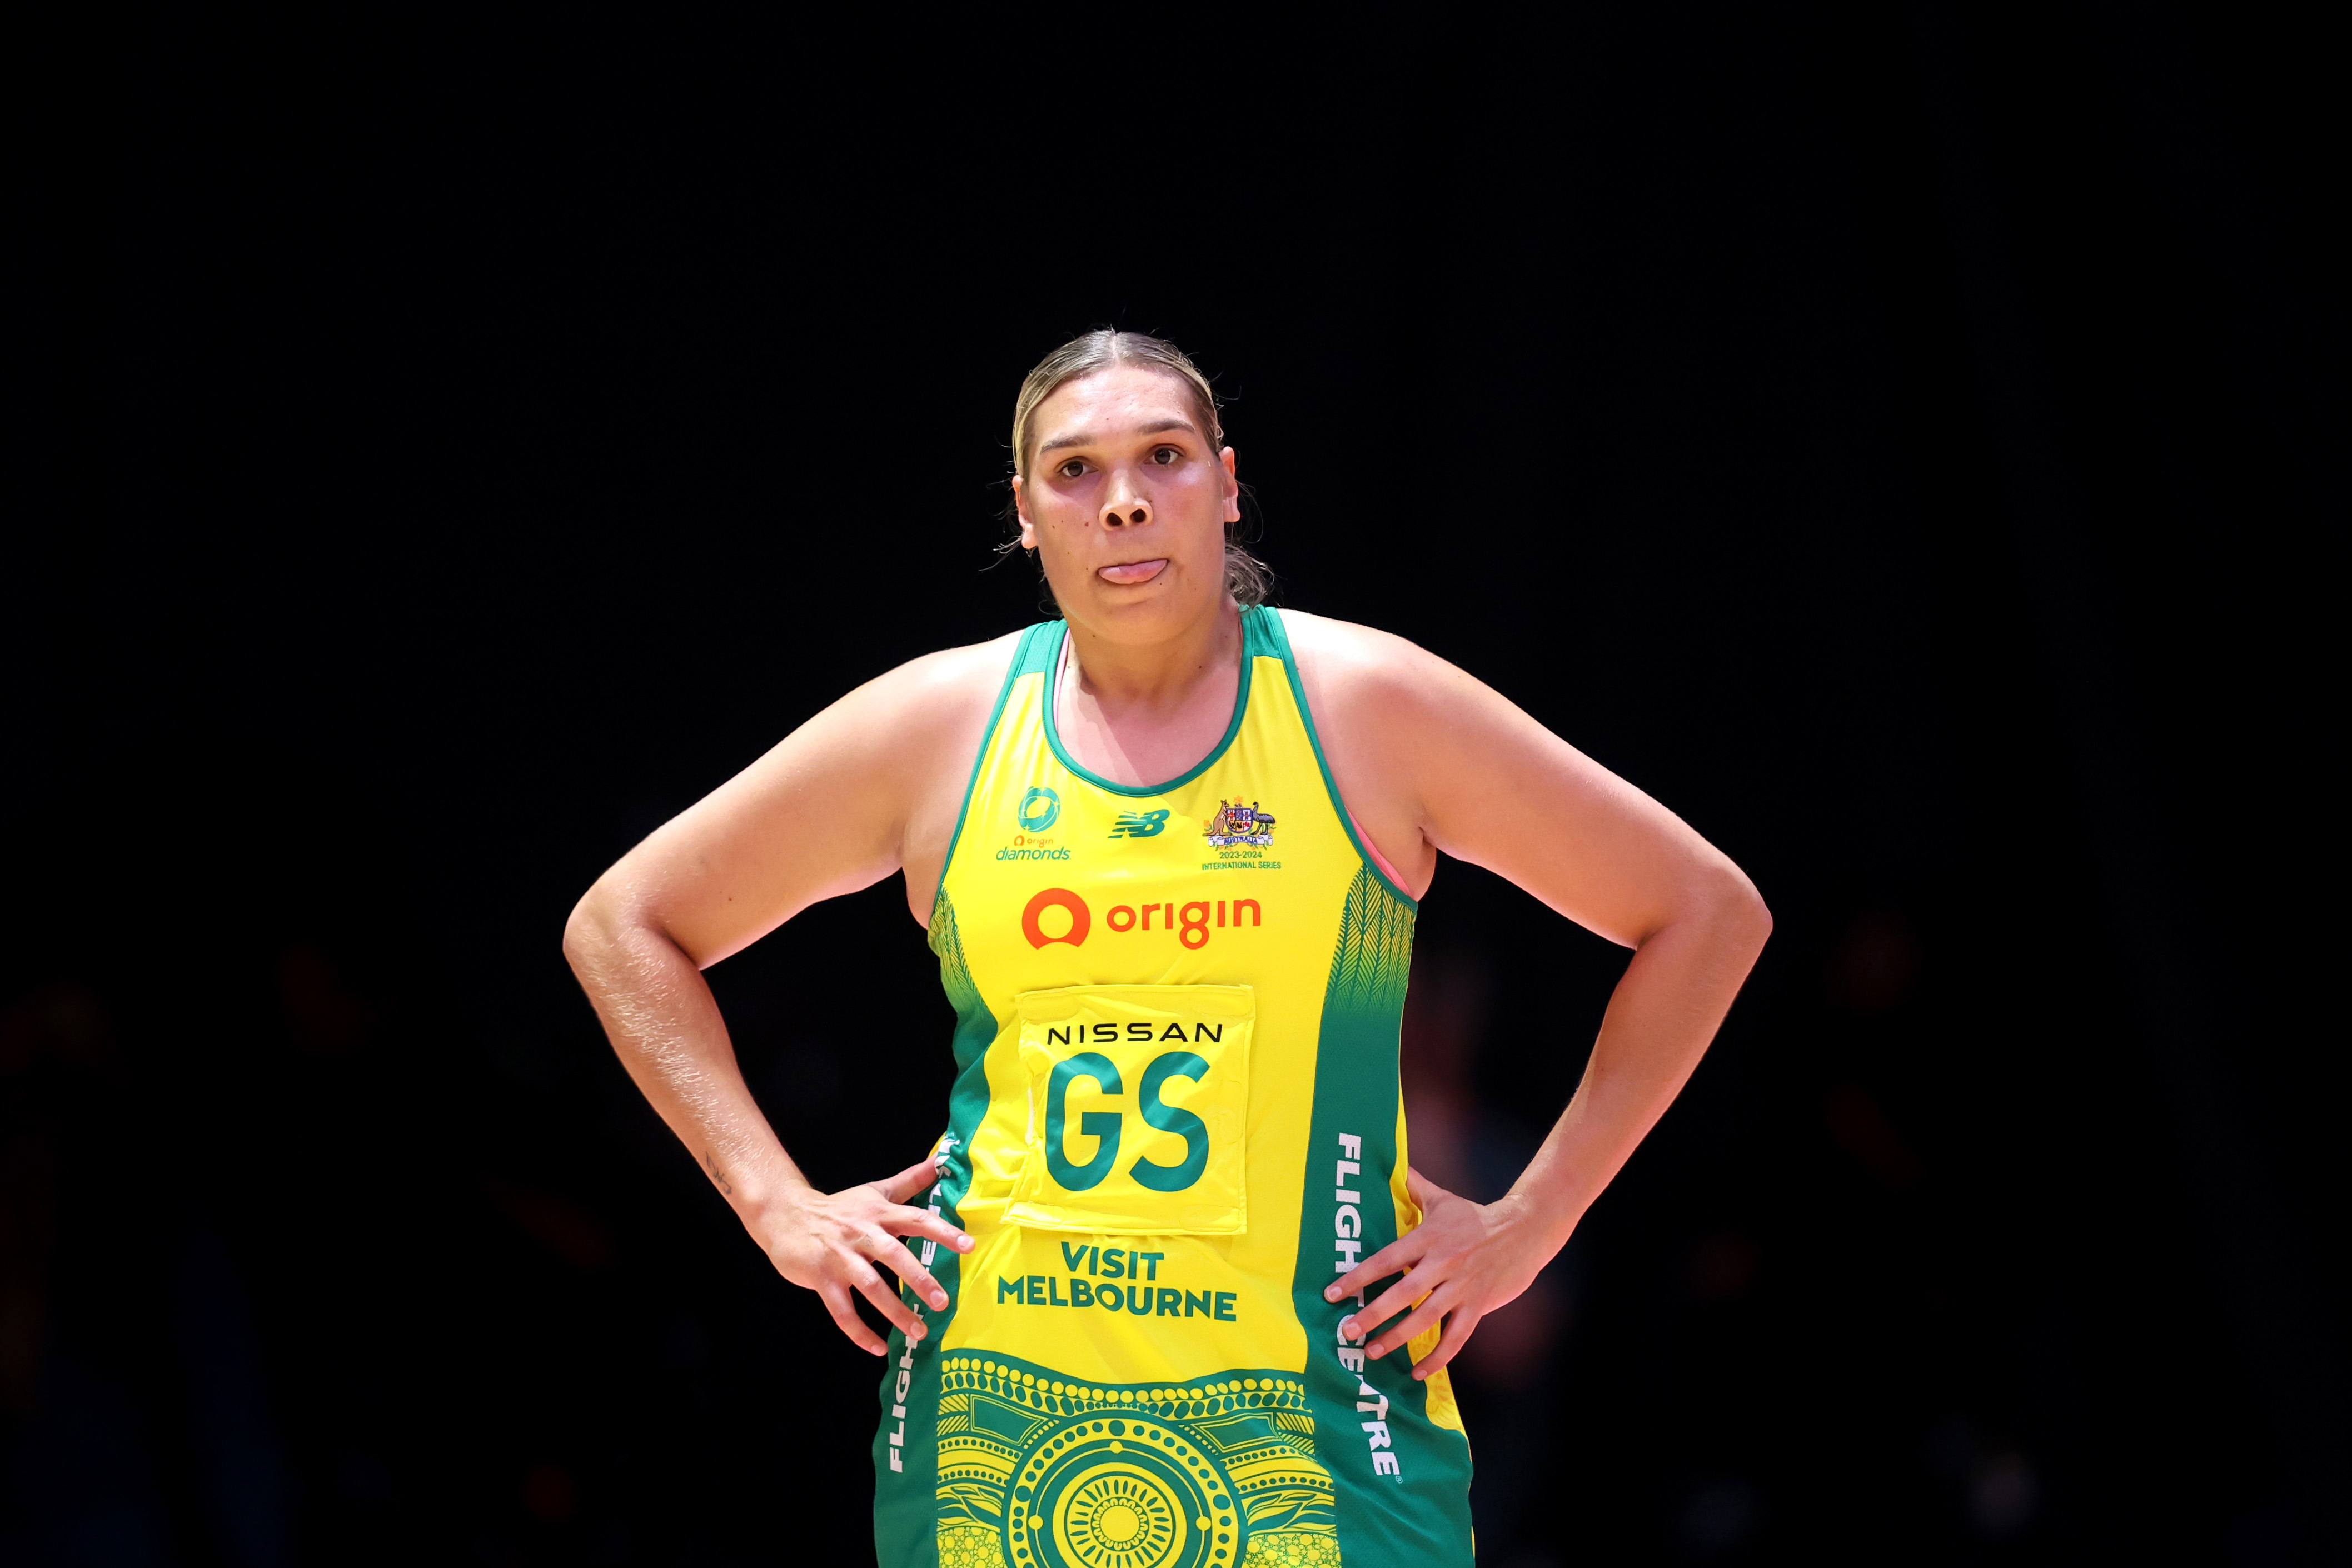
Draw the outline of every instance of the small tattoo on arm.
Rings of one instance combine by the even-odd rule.
[[[714,1152],[706,1151],[705,1160],[710,1177],[723,1194],[730,1197],[733,1196],[733,1189],[725,1174],[717,1162]]]

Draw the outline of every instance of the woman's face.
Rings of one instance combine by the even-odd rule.
[[[1212,449],[1185,382],[1171,374],[1139,366],[1116,365],[1063,384],[1037,406],[1033,416],[1028,475],[1013,481],[1024,547],[1036,549],[1056,600],[1073,625],[1117,642],[1140,644],[1161,641],[1217,611],[1224,598],[1224,524],[1238,517],[1234,452]]]

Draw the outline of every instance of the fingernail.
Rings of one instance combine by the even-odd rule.
[[[1339,1287],[1335,1284],[1327,1288],[1324,1293],[1327,1301],[1335,1301],[1339,1299],[1340,1293]]]
[[[1350,1318],[1342,1319],[1339,1328],[1341,1333],[1350,1338],[1359,1337],[1359,1328],[1354,1319]]]
[[[971,1237],[968,1235],[959,1235],[956,1240],[956,1245],[960,1250],[969,1251],[974,1244]]]

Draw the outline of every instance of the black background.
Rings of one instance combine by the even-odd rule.
[[[1391,628],[1459,663],[1688,819],[1751,872],[1779,929],[1712,1056],[1563,1260],[1559,1345],[1525,1380],[1464,1384],[1482,1472],[1519,1476],[1507,1510],[1480,1498],[1483,1557],[1505,1563],[1805,1560],[2324,1562],[2347,1550],[2340,1027],[2326,1018],[2339,801],[2318,763],[2342,708],[2324,684],[2342,437],[2340,183],[2315,41],[2247,14],[2060,5],[2013,21],[1927,5],[1585,12],[1511,34],[1378,12],[1290,46],[1193,14],[1129,30],[1005,16],[948,38],[907,17],[861,37],[679,37],[488,13],[465,26],[131,26],[20,62],[23,401],[12,605],[0,1345],[9,1562],[758,1563],[864,1558],[874,1368],[769,1269],[612,1060],[556,949],[569,904],[614,857],[845,688],[915,654],[1034,619],[1034,573],[993,560],[1013,391],[1045,349],[1097,323],[1171,336],[1215,375],[1283,603]],[[812,1175],[842,1185],[903,1166],[940,1125],[949,1015],[897,881],[812,912],[713,974],[753,1086]],[[1475,1071],[1492,1124],[1533,1138],[1568,1096],[1622,956],[1480,871],[1448,862],[1423,907],[1423,950],[1494,976]]]

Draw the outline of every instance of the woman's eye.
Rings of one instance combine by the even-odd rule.
[[[1171,446],[1163,446],[1154,450],[1152,456],[1154,462],[1160,465],[1171,465],[1181,458],[1181,451]]]
[[[1074,458],[1066,461],[1058,466],[1057,473],[1066,479],[1075,479],[1081,476],[1085,471],[1085,465],[1082,460]]]

